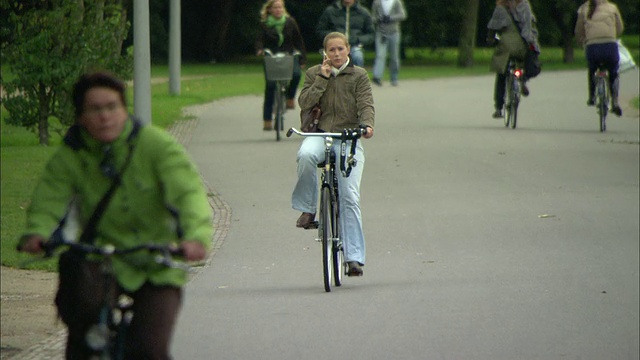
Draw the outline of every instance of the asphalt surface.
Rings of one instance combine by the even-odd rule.
[[[345,278],[343,286],[325,294],[321,274],[321,248],[313,231],[294,228],[298,214],[290,208],[290,195],[296,179],[295,155],[301,139],[286,138],[276,143],[274,132],[262,132],[260,96],[227,99],[189,109],[194,118],[169,129],[194,158],[209,189],[216,227],[213,256],[188,285],[173,344],[174,359],[405,359],[454,360],[639,359],[639,301],[640,136],[638,111],[625,106],[623,118],[609,117],[607,133],[600,133],[595,109],[585,107],[585,72],[544,73],[530,82],[531,96],[522,100],[517,130],[504,128],[502,120],[491,119],[493,76],[402,82],[399,87],[374,87],[377,119],[375,138],[365,141],[366,162],[362,188],[362,206],[367,246],[367,261],[363,278]],[[22,360],[61,359],[66,331],[61,332],[12,358]],[[638,69],[622,74],[622,103],[638,95]],[[286,114],[286,126],[298,125],[298,110]]]
[[[343,286],[325,294],[322,283],[320,245],[314,241],[315,232],[294,227],[298,213],[290,208],[290,197],[296,178],[295,155],[301,139],[288,137],[277,143],[273,132],[262,132],[260,96],[225,99],[191,111],[199,120],[188,147],[219,206],[220,223],[214,258],[186,287],[185,301],[173,343],[175,359],[555,359],[639,359],[639,112],[625,107],[624,117],[609,116],[608,131],[600,134],[595,109],[586,106],[585,72],[544,73],[530,82],[531,95],[521,103],[517,130],[504,128],[501,120],[491,119],[493,76],[401,82],[399,87],[375,87],[376,131],[373,139],[365,140],[366,165],[362,186],[362,207],[368,257],[362,278],[345,278]],[[621,81],[623,102],[638,94],[638,70],[623,73]],[[286,126],[298,125],[298,110],[286,113]]]

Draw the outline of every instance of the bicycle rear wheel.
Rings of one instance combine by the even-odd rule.
[[[599,120],[600,132],[606,132],[606,119],[608,111],[608,101],[606,91],[606,86],[604,82],[604,79],[600,78],[597,85],[598,101],[598,108]]]
[[[319,227],[319,237],[322,243],[323,276],[325,292],[331,292],[331,287],[332,268],[333,242],[332,238],[333,234],[333,231],[330,188],[325,186],[321,189]]]
[[[515,76],[511,75],[510,78],[511,87],[510,92],[510,99],[509,109],[507,110],[510,124],[512,129],[515,129],[517,125],[517,114],[520,97],[520,86],[519,79]]]
[[[512,117],[512,104],[514,100],[513,98],[513,94],[512,90],[513,86],[512,75],[508,74],[506,81],[505,90],[506,98],[505,107],[504,126],[509,127],[511,123]]]

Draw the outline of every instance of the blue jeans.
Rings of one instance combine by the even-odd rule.
[[[389,68],[391,77],[391,81],[393,84],[397,83],[400,66],[400,34],[399,32],[392,34],[382,34],[378,31],[375,38],[376,54],[373,70],[373,77],[377,79],[382,79],[386,65],[387,53],[389,51]]]
[[[349,177],[343,177],[339,170],[339,165],[336,166],[340,199],[340,236],[343,241],[344,247],[345,261],[356,261],[365,264],[365,243],[363,231],[360,204],[360,186],[365,160],[362,144],[360,140],[357,145],[355,157],[358,161],[357,166],[353,168]],[[319,182],[317,164],[324,161],[325,153],[324,139],[320,137],[307,137],[303,141],[297,155],[297,165],[298,180],[292,195],[292,208],[301,212],[316,213],[317,209]],[[340,141],[334,141],[333,150],[339,162],[340,151]],[[350,142],[347,142],[347,150],[350,146]]]
[[[360,47],[353,45],[351,48],[350,54],[351,60],[355,66],[365,67],[364,66],[364,52],[362,47]]]

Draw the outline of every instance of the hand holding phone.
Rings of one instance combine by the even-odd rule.
[[[331,61],[330,59],[324,50],[322,51],[323,59],[321,66],[321,70],[322,74],[326,77],[330,76],[331,72]]]

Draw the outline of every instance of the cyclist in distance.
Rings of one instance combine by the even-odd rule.
[[[495,35],[499,34],[500,39],[495,48],[490,67],[492,71],[496,72],[496,77],[494,91],[494,103],[495,107],[494,118],[500,118],[504,116],[503,112],[505,92],[506,71],[510,57],[523,62],[526,54],[527,48],[531,48],[539,52],[538,35],[534,25],[536,20],[528,0],[497,0],[495,9],[487,26],[488,30],[487,42],[491,44],[495,42]],[[529,90],[526,85],[526,73],[521,91],[524,96],[529,96]]]
[[[125,94],[125,83],[108,72],[93,72],[81,76],[73,88],[73,104],[75,108],[75,123],[65,135],[64,142],[50,158],[33,193],[27,213],[26,230],[19,242],[18,250],[36,254],[43,252],[43,244],[67,224],[76,223],[76,231],[68,238],[92,243],[98,246],[112,245],[117,249],[126,249],[137,245],[153,243],[161,245],[177,244],[187,262],[204,260],[211,245],[213,215],[198,171],[182,146],[168,133],[152,126],[145,126],[128,115]],[[133,254],[114,257],[112,264],[118,293],[125,292],[133,298],[135,315],[127,333],[124,359],[169,359],[170,340],[182,300],[182,289],[188,279],[184,270],[171,268],[155,263],[153,254],[138,252]],[[92,277],[76,276],[63,269],[61,261],[60,276],[70,276],[76,286],[63,292],[59,286],[56,296],[57,312],[69,330],[65,354],[67,359],[88,359],[90,354],[84,339],[88,328],[97,321],[102,298],[98,294],[103,292],[102,273]],[[98,221],[90,221],[112,184],[117,184]],[[92,256],[77,256],[71,264],[98,264]],[[84,228],[87,223],[96,224],[90,229]],[[81,234],[93,234],[88,240]]]
[[[287,109],[294,109],[295,105],[294,99],[296,94],[301,75],[301,68],[304,68],[306,61],[306,50],[304,42],[297,23],[294,18],[289,15],[286,9],[284,0],[267,0],[263,6],[260,13],[260,27],[255,44],[256,54],[259,56],[264,54],[264,48],[269,49],[273,53],[282,52],[290,54],[297,50],[300,54],[297,58],[298,62],[294,62],[294,67],[293,76],[289,84],[286,96],[286,105]],[[272,130],[273,105],[275,96],[276,86],[276,81],[266,81],[266,72],[265,75],[265,88],[263,110],[263,121],[264,119],[263,131]]]
[[[619,56],[617,39],[623,32],[623,22],[619,11],[616,5],[606,0],[590,0],[579,6],[577,20],[575,28],[575,34],[577,41],[585,47],[588,64],[588,98],[587,105],[591,106],[595,105],[594,93],[595,89],[594,74],[601,63],[608,72],[612,107],[611,111],[619,117],[623,114],[618,102],[619,90]]]
[[[365,69],[353,65],[349,58],[350,46],[344,34],[337,32],[331,32],[324,38],[323,45],[326,54],[321,64],[313,66],[306,71],[305,80],[298,100],[302,111],[310,109],[319,102],[322,112],[318,126],[322,131],[336,132],[365,126],[368,132],[362,137],[369,138],[373,137],[375,112],[371,84]],[[343,239],[345,260],[348,266],[348,276],[362,276],[362,267],[365,263],[365,241],[363,231],[360,204],[360,186],[365,160],[362,143],[358,141],[356,155],[357,163],[349,177],[338,176],[341,209],[340,218],[341,239]],[[297,153],[297,166],[298,180],[292,195],[292,208],[302,212],[295,226],[302,228],[309,228],[315,217],[318,193],[317,165],[324,160],[324,139],[320,137],[305,137]],[[335,141],[334,150],[339,155],[341,141]]]

